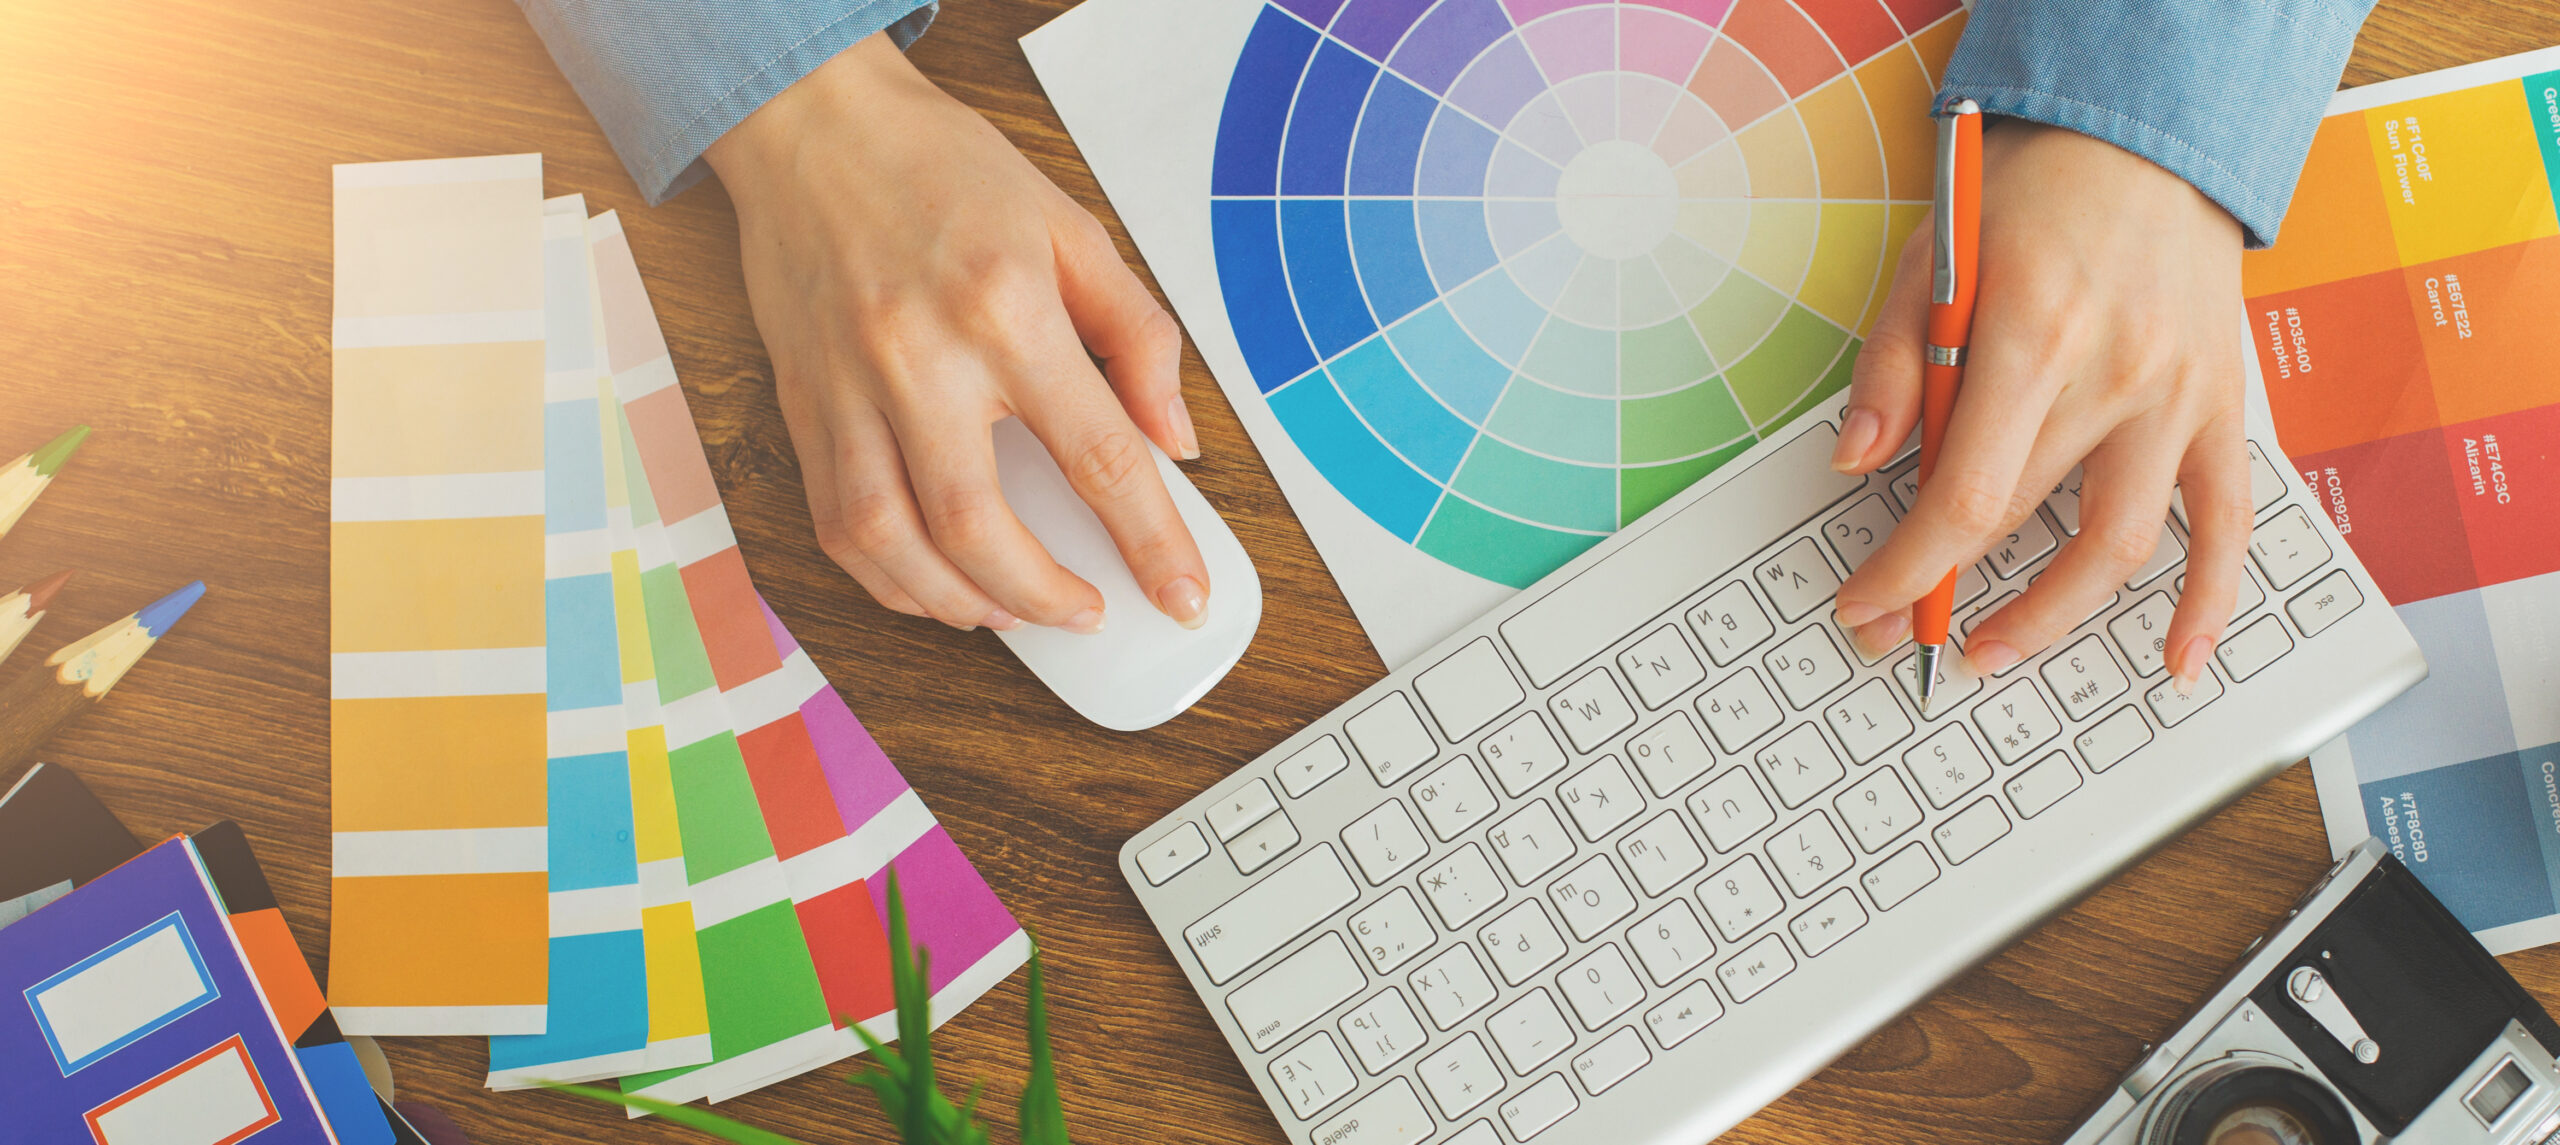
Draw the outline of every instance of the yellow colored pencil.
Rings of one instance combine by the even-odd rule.
[[[19,644],[31,633],[42,618],[51,599],[71,575],[70,570],[65,570],[13,593],[0,597],[0,663],[4,663]]]
[[[90,432],[83,424],[65,432],[43,446],[0,467],[0,536],[5,536],[50,483],[54,475]]]

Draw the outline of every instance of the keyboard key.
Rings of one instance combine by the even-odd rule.
[[[1754,755],[1753,762],[1783,803],[1790,808],[1801,806],[1844,777],[1846,768],[1817,727],[1801,723]]]
[[[1462,925],[1504,900],[1509,892],[1479,848],[1471,841],[1421,872],[1418,882],[1445,926],[1454,928]]]
[[[1717,975],[1737,1004],[1747,1001],[1793,970],[1796,964],[1794,957],[1776,933],[1765,935],[1719,966]]]
[[[1852,854],[1824,813],[1818,811],[1779,831],[1769,842],[1767,850],[1775,866],[1797,897],[1804,897],[1825,883],[1847,871],[1854,862]]]
[[[2003,789],[2022,818],[2031,818],[2047,809],[2081,786],[2082,782],[2067,753],[2056,751],[2004,781]]]
[[[1470,947],[1460,943],[1448,949],[1409,975],[1408,983],[1436,1027],[1445,1031],[1491,1002],[1496,991]]]
[[[1331,846],[1323,846],[1302,855],[1185,928],[1185,941],[1212,982],[1222,984],[1357,899],[1357,887]]]
[[[2123,586],[2128,590],[2137,590],[2185,560],[2186,552],[2183,545],[2165,524],[2160,531],[2153,554],[2128,577]]]
[[[1488,1018],[1485,1030],[1516,1074],[1524,1075],[1572,1046],[1576,1040],[1573,1030],[1546,990],[1538,987]]]
[[[1958,634],[1969,639],[1980,622],[1996,614],[2010,602],[2018,598],[2020,593],[2013,591],[2007,591],[1994,598],[1985,602],[1972,611],[1961,615],[1957,620]]]
[[[1588,941],[1608,926],[1631,914],[1637,904],[1607,855],[1593,856],[1549,885],[1547,895],[1578,940]]]
[[[1993,768],[1961,724],[1951,724],[1941,729],[1902,755],[1903,759],[1932,807],[1943,809],[1990,777]]]
[[[1673,899],[1653,914],[1637,923],[1626,932],[1626,940],[1657,985],[1666,985],[1710,957],[1716,947],[1685,899]]]
[[[1901,510],[1906,513],[1912,510],[1916,505],[1918,494],[1919,482],[1916,464],[1893,475],[1890,484]]]
[[[1775,822],[1775,813],[1745,770],[1737,768],[1728,771],[1690,796],[1686,804],[1718,852],[1729,851],[1743,844],[1759,831]]]
[[[1648,898],[1659,896],[1704,866],[1705,856],[1676,812],[1666,811],[1631,833],[1617,845],[1630,873]]]
[[[1525,807],[1492,828],[1486,836],[1495,853],[1510,873],[1514,882],[1524,886],[1566,861],[1576,852],[1576,846],[1548,803],[1541,799]]]
[[[1985,575],[1979,562],[1965,565],[1959,577],[1951,603],[1953,607],[1962,607],[1979,599],[1989,590],[1990,581]]]
[[[1480,1120],[1471,1124],[1454,1138],[1449,1139],[1446,1145],[1503,1145],[1502,1140],[1490,1121]],[[1343,1143],[1343,1145],[1353,1145],[1353,1143]]]
[[[1810,537],[1801,537],[1755,568],[1754,578],[1785,620],[1792,622],[1831,602],[1840,586],[1841,580]]]
[[[1535,898],[1521,901],[1479,930],[1478,937],[1496,969],[1507,984],[1517,986],[1567,954],[1568,945]]]
[[[1186,870],[1210,853],[1209,844],[1196,824],[1186,821],[1170,833],[1150,844],[1136,856],[1138,864],[1151,885],[1160,885]]]
[[[1515,1137],[1524,1142],[1538,1135],[1570,1114],[1578,1107],[1578,1100],[1560,1074],[1550,1074],[1534,1086],[1499,1107],[1501,1115]]]
[[[1365,980],[1339,936],[1327,934],[1230,993],[1226,1003],[1251,1046],[1259,1052],[1293,1034],[1357,992]]]
[[[2010,823],[1995,799],[1985,797],[1938,824],[1931,833],[1951,864],[1960,864],[2008,833]]]
[[[2039,672],[2061,703],[2068,718],[2075,722],[2086,719],[2106,703],[2122,695],[2128,690],[2129,682],[2105,648],[2102,640],[2093,632],[2046,661]]]
[[[1721,1017],[1724,1011],[1722,1003],[1710,986],[1702,980],[1690,984],[1647,1012],[1645,1022],[1657,1044],[1667,1051]]]
[[[1270,813],[1278,809],[1278,802],[1267,783],[1258,778],[1229,793],[1207,810],[1207,818],[1219,840],[1228,842]]]
[[[2253,441],[2246,443],[2251,463],[2251,490],[2255,510],[2263,511],[2285,495],[2286,485],[2257,443]]]
[[[2030,514],[2013,533],[1994,545],[1986,558],[1995,574],[2005,580],[2014,578],[2031,565],[2054,551],[2058,543],[2054,533],[2039,514]]]
[[[1397,990],[1389,989],[1353,1009],[1337,1022],[1337,1029],[1359,1058],[1365,1071],[1375,1075],[1423,1045],[1427,1036],[1421,1024]]]
[[[1606,668],[1595,669],[1547,698],[1547,707],[1578,752],[1586,753],[1596,749],[1609,738],[1633,725],[1637,715]]]
[[[2265,594],[2258,584],[2256,578],[2243,569],[2238,572],[2238,579],[2242,582],[2237,587],[2232,617],[2236,620],[2264,603]],[[2177,596],[2182,600],[2186,587],[2187,576],[2183,572],[2174,580],[2174,589]]]
[[[1268,816],[1229,843],[1227,850],[1241,873],[1252,874],[1293,848],[1300,839],[1297,829],[1287,815],[1275,813]]]
[[[1728,942],[1734,941],[1777,914],[1784,904],[1784,899],[1754,856],[1746,856],[1710,876],[1698,888],[1709,919]]]
[[[1437,756],[1437,745],[1402,693],[1394,692],[1345,722],[1345,731],[1379,785],[1387,785]]]
[[[1833,806],[1862,850],[1872,854],[1918,825],[1922,817],[1919,806],[1909,793],[1898,773],[1889,768],[1878,768],[1834,800]]]
[[[1561,783],[1556,795],[1586,839],[1597,842],[1639,814],[1644,808],[1643,798],[1615,756],[1607,756]]]
[[[2328,562],[2332,552],[2299,504],[2276,513],[2253,531],[2249,552],[2271,587],[2278,591],[2288,589]]]
[[[2104,772],[2152,740],[2151,728],[2138,711],[2126,705],[2076,736],[2074,742],[2092,773]]]
[[[2059,733],[2061,726],[2031,680],[2021,679],[2015,681],[1975,708],[1974,720],[2002,763],[2015,763]]]
[[[1667,718],[1630,738],[1625,745],[1629,757],[1656,796],[1666,797],[1704,773],[1712,764],[1712,755],[1688,713],[1675,711]]]
[[[1937,878],[1940,869],[1922,844],[1914,841],[1872,867],[1859,878],[1880,911],[1892,909]]]
[[[1812,908],[1800,913],[1790,921],[1789,928],[1808,957],[1818,956],[1852,933],[1864,926],[1868,917],[1855,892],[1844,886],[1827,895]]]
[[[1567,762],[1567,757],[1536,711],[1527,711],[1512,719],[1479,744],[1479,753],[1509,796],[1519,797],[1559,772]]]
[[[1891,532],[1896,518],[1881,494],[1871,494],[1853,503],[1848,509],[1835,516],[1822,527],[1822,534],[1844,566],[1854,572]]]
[[[1711,734],[1726,752],[1737,753],[1754,740],[1779,726],[1782,710],[1766,689],[1755,670],[1746,669],[1711,688],[1701,696],[1696,705]]]
[[[1382,884],[1423,857],[1428,849],[1422,834],[1399,800],[1391,800],[1374,809],[1342,831],[1341,836],[1345,846],[1372,884]]]
[[[1441,729],[1443,737],[1453,743],[1463,740],[1521,702],[1526,696],[1489,638],[1479,636],[1446,659],[1416,676],[1414,689]]]
[[[1824,709],[1824,719],[1857,764],[1869,762],[1911,735],[1915,726],[1882,679],[1871,679]]]
[[[1558,988],[1587,1030],[1597,1031],[1608,1021],[1625,1012],[1643,999],[1644,988],[1616,944],[1608,944],[1593,950],[1557,975]]]
[[[2174,727],[2198,710],[2219,698],[2224,693],[2224,686],[2217,674],[2208,668],[2197,679],[2190,694],[2180,695],[2168,679],[2153,685],[2144,696],[2153,715],[2164,729]]]
[[[2084,478],[2081,466],[2075,466],[2055,487],[2045,500],[2044,505],[2066,536],[2076,536],[2080,530],[2080,503]]]
[[[1618,656],[1617,663],[1648,709],[1659,708],[1705,679],[1705,669],[1674,626],[1664,625]]]
[[[2167,632],[2175,607],[2165,593],[2153,592],[2123,614],[2110,621],[2106,627],[2138,678],[2160,673],[2165,665],[2165,644]]]
[[[1328,735],[1294,753],[1274,769],[1283,789],[1292,798],[1303,797],[1347,766],[1347,757],[1339,741]]]
[[[1943,719],[1980,691],[1983,679],[1974,673],[1963,658],[1960,648],[1950,646],[1940,658],[1936,671],[1936,689],[1930,706],[1922,718],[1932,721]],[[1895,664],[1892,673],[1911,709],[1917,712],[1920,707],[1918,683],[1918,651],[1914,649]]]
[[[1413,785],[1409,792],[1421,814],[1436,835],[1444,841],[1452,839],[1481,822],[1498,808],[1498,801],[1468,756],[1459,755],[1434,769]]]
[[[1373,970],[1383,975],[1430,948],[1437,941],[1438,933],[1425,917],[1410,891],[1400,887],[1351,916],[1349,926],[1353,939],[1367,957]]]
[[[1712,661],[1718,666],[1727,665],[1773,634],[1774,626],[1747,586],[1737,581],[1729,583],[1687,613],[1687,619]]]
[[[2363,595],[2345,569],[2339,569],[2287,602],[2286,610],[2306,637],[2316,636],[2363,603]]]
[[[1445,1117],[1454,1118],[1475,1108],[1496,1095],[1506,1086],[1507,1080],[1475,1034],[1468,1033],[1422,1060],[1416,1071]]]
[[[1329,1034],[1321,1033],[1279,1056],[1270,1065],[1270,1073],[1298,1118],[1309,1118],[1350,1094],[1357,1084],[1356,1076]]]
[[[1432,1121],[1408,1082],[1397,1077],[1347,1108],[1343,1113],[1312,1131],[1312,1140],[1327,1145],[1416,1145],[1428,1139],[1433,1130]]]
[[[1805,708],[1845,683],[1853,676],[1852,670],[1829,635],[1826,625],[1814,625],[1801,630],[1778,646],[1762,660],[1771,677],[1795,708]]]
[[[2293,649],[2293,641],[2281,622],[2271,615],[2260,618],[2254,623],[2226,636],[2215,649],[2216,659],[2233,681],[2244,681]]]
[[[1644,1048],[1641,1038],[1632,1027],[1625,1027],[1610,1035],[1589,1050],[1575,1056],[1569,1064],[1586,1092],[1596,1097],[1650,1062],[1650,1053]]]

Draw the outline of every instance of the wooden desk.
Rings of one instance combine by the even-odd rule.
[[[549,189],[622,211],[755,576],[776,607],[993,884],[1050,947],[1069,1118],[1081,1141],[1278,1142],[1278,1131],[1115,871],[1121,840],[1382,674],[1359,629],[1198,359],[1186,371],[1207,457],[1190,470],[1257,559],[1268,596],[1261,636],[1245,663],[1194,712],[1142,736],[1104,733],[1067,713],[991,639],[885,613],[835,570],[812,542],[799,480],[741,288],[731,208],[716,182],[649,210],[515,8],[501,0],[411,4],[340,0],[0,0],[0,454],[13,454],[80,420],[98,432],[0,551],[0,587],[78,567],[46,637],[57,644],[198,575],[211,594],[117,692],[46,754],[79,770],[136,830],[156,836],[236,817],[255,843],[307,948],[325,953],[329,814],[326,626],[331,162],[542,151]],[[2327,860],[2307,769],[2298,766],[1913,1011],[1729,1137],[1735,1141],[2036,1141],[2054,1138],[2266,928]],[[1064,0],[953,0],[913,56],[1107,220],[1112,216],[1013,44]],[[391,1042],[403,1095],[445,1107],[482,1142],[699,1140],[562,1096],[486,1094],[477,1038]],[[2360,83],[2560,42],[2560,9],[2526,0],[2390,0],[2369,25],[2347,78]],[[732,1102],[723,1110],[812,1142],[890,1139],[874,1107],[823,1072]],[[937,1038],[947,1072],[986,1076],[1004,1124],[1025,1066],[1019,975]],[[2560,1005],[2560,950],[2510,958],[2525,983]]]

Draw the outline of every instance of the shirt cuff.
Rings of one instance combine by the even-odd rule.
[[[2076,130],[2141,156],[2183,178],[2241,222],[2250,250],[2273,244],[2309,147],[2372,0],[1978,0],[1941,86],[1940,105],[1970,97],[1986,112]]]
[[[885,30],[902,50],[923,34],[939,8],[934,0],[621,0],[519,0],[537,34],[604,130],[646,201],[655,206],[709,174],[701,157],[709,145],[782,90],[857,42]]]

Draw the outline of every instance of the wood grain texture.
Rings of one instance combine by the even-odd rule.
[[[0,587],[73,566],[81,571],[31,647],[51,647],[200,576],[210,594],[111,696],[55,739],[43,757],[73,766],[146,838],[235,817],[248,832],[306,946],[325,952],[329,812],[326,667],[331,163],[540,150],[549,187],[622,212],[756,580],[969,854],[1051,951],[1068,1118],[1081,1141],[1278,1143],[1280,1135],[1115,870],[1120,841],[1383,674],[1344,603],[1196,355],[1185,373],[1206,456],[1189,470],[1257,559],[1268,600],[1256,649],[1195,711],[1144,735],[1110,734],[1074,719],[990,638],[891,615],[867,599],[818,552],[740,282],[733,215],[716,182],[649,210],[515,8],[501,0],[0,0],[0,456],[13,456],[79,420],[98,431],[0,550]],[[2298,766],[1924,1003],[1727,1138],[1739,1142],[1891,1140],[2022,1142],[2053,1139],[2267,927],[2326,862],[2309,775]],[[1063,0],[952,0],[913,57],[1125,238],[1013,42],[1066,6]],[[443,1106],[481,1141],[684,1141],[690,1135],[555,1095],[491,1095],[479,1089],[484,1049],[472,1039],[391,1042],[403,1096]],[[2354,84],[2560,42],[2560,12],[2538,0],[2389,0],[2373,18],[2347,74]],[[729,1103],[723,1110],[813,1142],[890,1140],[885,1122],[827,1071]],[[947,1071],[986,1077],[1005,1114],[1025,1068],[1019,975],[936,1038]],[[2560,1003],[2560,950],[2507,959],[2528,986]]]

